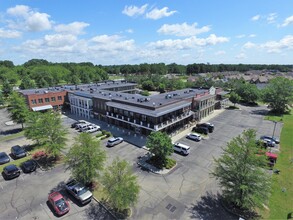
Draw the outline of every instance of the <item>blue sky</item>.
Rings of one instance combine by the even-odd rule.
[[[95,64],[109,65],[151,63],[158,63],[163,62],[167,64],[174,62],[178,64],[205,63],[217,64],[221,63],[230,64],[292,64],[293,50],[293,0],[168,0],[146,1],[96,0],[0,0],[0,60],[10,60],[17,64],[21,64],[33,58],[44,59],[53,62],[91,62]]]

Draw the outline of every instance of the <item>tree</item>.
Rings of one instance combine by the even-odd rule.
[[[82,133],[76,137],[75,142],[72,148],[71,148],[66,156],[66,163],[72,174],[77,180],[83,183],[92,183],[95,178],[99,175],[99,171],[103,170],[106,157],[106,153],[101,148],[100,144],[98,140],[94,139],[94,137],[88,133]]]
[[[6,98],[10,95],[11,95],[13,91],[13,87],[8,80],[5,80],[3,83],[2,87],[2,91],[5,98]]]
[[[239,102],[241,98],[239,95],[234,92],[231,92],[229,98],[229,99],[234,105],[235,107],[235,104]]]
[[[29,89],[36,88],[36,84],[34,80],[30,79],[31,78],[27,75],[23,77],[21,83],[19,87],[21,89]]]
[[[256,85],[248,83],[243,83],[245,84],[239,84],[235,91],[241,98],[244,102],[249,103],[254,103],[258,100],[259,96],[259,91]]]
[[[256,130],[250,129],[245,131],[240,135],[234,138],[227,144],[227,148],[223,149],[223,154],[219,159],[215,159],[215,170],[211,173],[218,181],[223,190],[223,195],[226,200],[227,201],[241,208],[251,210],[256,207],[262,207],[262,205],[268,198],[270,190],[270,176],[263,167],[266,165],[266,160],[265,155],[261,156],[257,154],[258,151],[256,143]]]
[[[271,80],[266,88],[264,88],[263,93],[263,100],[269,104],[274,112],[281,114],[286,112],[288,109],[288,104],[291,104],[293,100],[293,81],[283,77],[278,77]]]
[[[138,199],[140,188],[138,184],[137,176],[133,174],[132,168],[129,163],[125,160],[121,160],[117,157],[112,163],[106,170],[102,178],[102,182],[108,194],[108,198],[110,202],[118,211],[122,211],[128,208],[136,203]]]
[[[148,137],[146,142],[146,146],[152,154],[156,155],[154,156],[156,160],[160,165],[164,166],[166,162],[168,156],[170,156],[174,150],[173,149],[172,141],[170,137],[165,133],[159,132],[152,132]]]
[[[10,113],[10,117],[13,121],[22,125],[22,129],[24,128],[24,124],[26,120],[26,118],[29,112],[26,102],[25,98],[18,93],[16,92],[14,92],[10,95],[9,99],[8,110]]]
[[[25,136],[29,139],[35,140],[39,144],[44,146],[46,152],[54,157],[58,156],[63,148],[64,149],[66,142],[66,137],[67,132],[62,125],[60,114],[53,111],[49,111],[41,114],[40,113],[30,112],[35,115],[29,115],[26,125],[27,124],[25,131]]]

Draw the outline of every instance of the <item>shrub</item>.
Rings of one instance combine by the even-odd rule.
[[[46,157],[47,156],[46,152],[45,152],[43,150],[35,152],[32,156],[33,159],[40,159],[38,158]]]
[[[165,166],[166,169],[170,169],[174,167],[176,164],[176,160],[169,158],[167,158]]]

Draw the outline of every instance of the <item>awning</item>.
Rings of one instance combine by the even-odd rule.
[[[266,152],[266,156],[273,159],[277,159],[277,155],[269,152]]]
[[[39,111],[51,109],[53,108],[52,105],[46,105],[44,106],[32,107],[32,110],[35,111]]]

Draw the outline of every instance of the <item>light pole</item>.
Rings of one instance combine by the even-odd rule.
[[[273,121],[274,123],[274,127],[272,137],[272,144],[274,141],[275,130],[277,122],[277,121]],[[272,145],[270,148],[270,153],[271,151]]]

